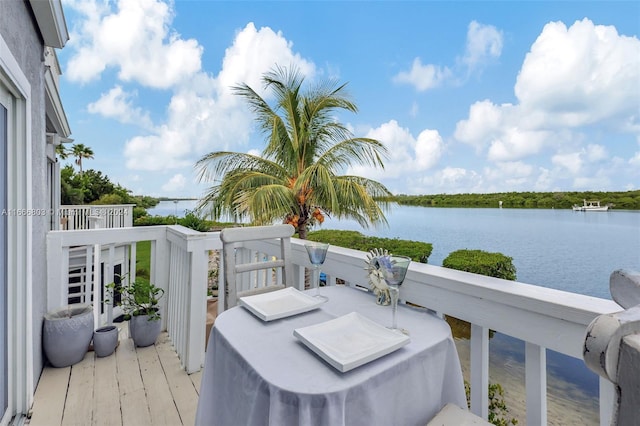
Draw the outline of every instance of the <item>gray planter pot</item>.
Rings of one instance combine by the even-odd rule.
[[[94,323],[92,306],[88,304],[72,304],[49,312],[44,316],[43,331],[43,347],[46,357],[54,367],[65,367],[81,362],[88,350],[93,335]]]
[[[149,321],[147,315],[140,315],[138,316],[132,316],[129,322],[129,331],[135,345],[139,347],[144,347],[152,345],[156,342],[161,330],[161,320],[155,320]]]
[[[96,356],[101,357],[105,357],[111,355],[116,349],[118,342],[118,328],[112,324],[111,326],[107,326],[96,329],[93,334],[93,345]]]

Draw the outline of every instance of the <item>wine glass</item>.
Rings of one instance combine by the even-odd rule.
[[[411,258],[406,256],[385,255],[378,258],[378,263],[381,271],[386,282],[389,287],[389,292],[391,297],[392,317],[392,325],[390,328],[395,331],[400,331],[406,334],[408,334],[407,330],[399,329],[397,325],[397,307],[399,295],[399,286],[403,283]]]
[[[319,295],[318,292],[320,278],[320,274],[319,272],[320,266],[324,263],[329,246],[329,243],[313,242],[306,242],[305,245],[311,264],[312,263],[314,271],[313,275],[314,281],[312,285],[313,291],[312,296],[326,300],[329,298]]]

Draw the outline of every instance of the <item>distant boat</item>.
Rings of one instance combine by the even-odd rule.
[[[600,205],[600,201],[591,201],[583,200],[583,204],[582,206],[578,205],[574,205],[573,207],[573,211],[608,211],[609,207],[609,205],[602,206]]]

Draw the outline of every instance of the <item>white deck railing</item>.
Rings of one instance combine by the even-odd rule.
[[[525,341],[525,365],[527,425],[545,425],[547,416],[546,375],[546,348],[581,359],[586,327],[597,315],[621,310],[620,306],[612,301],[516,282],[502,280],[425,264],[412,263],[401,290],[401,299],[471,323],[471,366],[472,412],[487,418],[489,366],[489,330],[494,330]],[[69,232],[51,231],[48,237],[49,307],[53,309],[67,303],[66,276],[69,248],[73,246],[99,244],[101,248],[93,253],[115,253],[113,249],[105,252],[105,247],[115,247],[150,240],[152,244],[151,280],[167,292],[162,301],[163,323],[186,370],[191,373],[201,368],[204,358],[208,250],[220,250],[219,232],[201,233],[179,226],[158,226]],[[352,286],[366,286],[367,280],[364,270],[365,252],[332,246],[322,269],[330,286],[339,278]],[[304,269],[309,263],[303,240],[292,239],[292,253],[296,288],[304,284]],[[610,382],[600,378],[600,425],[610,424],[613,390]],[[280,245],[260,242],[246,248],[268,255],[277,255]],[[104,261],[106,274],[112,274],[108,259],[101,259],[99,254],[96,262]],[[135,255],[129,261],[135,265]]]
[[[64,205],[60,206],[60,229],[65,230],[78,230],[98,228],[112,228],[133,227],[133,210],[134,204],[122,204],[120,205]],[[92,218],[96,218],[94,220],[97,226],[92,226]]]
[[[102,315],[102,291],[94,291],[115,280],[114,265],[122,265],[121,274],[127,274],[131,280],[135,280],[136,264],[136,244],[143,241],[151,241],[151,262],[150,281],[165,291],[165,295],[160,301],[163,325],[162,329],[167,330],[184,368],[190,373],[197,371],[203,366],[206,319],[207,273],[208,251],[220,249],[219,233],[202,233],[177,225],[73,231],[50,231],[47,236],[48,310],[69,304],[69,298],[81,298],[82,302],[93,303],[95,326],[112,321],[112,306],[107,306]],[[81,294],[69,294],[69,253],[75,251],[80,247],[85,247],[86,257],[84,261],[87,271],[93,270],[93,274],[88,274],[89,283]]]

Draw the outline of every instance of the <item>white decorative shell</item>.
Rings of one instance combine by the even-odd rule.
[[[384,279],[383,275],[379,268],[377,259],[382,256],[390,256],[390,254],[387,250],[375,248],[375,249],[370,250],[366,257],[365,263],[366,267],[364,268],[367,272],[369,284],[374,293],[377,297],[377,303],[385,305],[389,304],[390,297],[389,294],[389,287]]]

